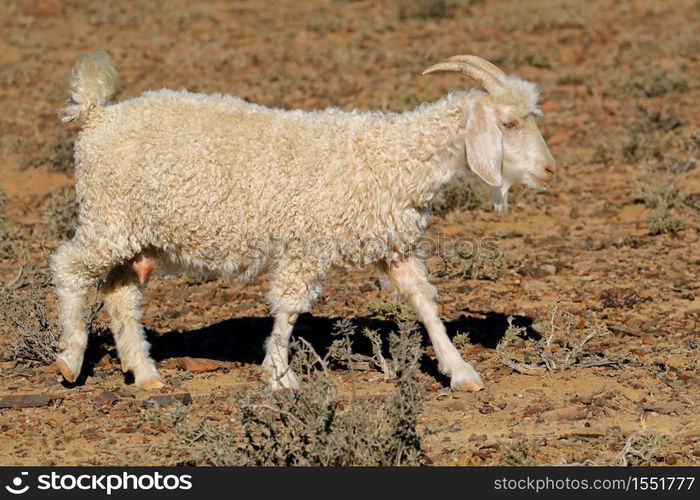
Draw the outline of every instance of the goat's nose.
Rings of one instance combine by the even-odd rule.
[[[554,176],[555,170],[555,165],[553,164],[546,164],[544,168],[545,172],[547,173],[550,178]]]

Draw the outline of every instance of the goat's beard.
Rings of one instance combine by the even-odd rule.
[[[491,199],[494,207],[494,210],[499,213],[506,212],[508,207],[508,193],[510,188],[510,184],[505,183],[501,186],[497,187],[493,187],[491,191],[492,195]]]

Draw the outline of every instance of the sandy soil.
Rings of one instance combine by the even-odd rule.
[[[60,126],[55,113],[67,96],[69,71],[77,54],[104,47],[112,53],[120,72],[118,100],[158,87],[229,93],[260,103],[281,107],[405,110],[467,84],[455,75],[417,76],[429,64],[456,53],[475,53],[541,85],[544,116],[539,123],[559,164],[558,177],[547,192],[514,191],[512,211],[495,215],[472,178],[457,185],[478,195],[469,208],[447,201],[448,210],[435,215],[430,234],[493,241],[503,258],[471,265],[437,254],[429,262],[450,334],[470,333],[460,349],[485,378],[487,389],[478,393],[451,393],[428,351],[421,380],[426,389],[420,428],[425,463],[444,465],[593,463],[696,464],[700,458],[698,350],[700,343],[699,223],[700,171],[697,165],[700,52],[696,33],[700,12],[697,2],[612,1],[464,2],[417,1],[275,2],[152,2],[39,1],[9,2],[0,7],[3,35],[0,41],[0,186],[7,197],[4,226],[9,247],[1,253],[0,275],[10,296],[22,297],[34,290],[46,301],[49,318],[56,318],[53,290],[39,285],[46,280],[46,257],[65,232],[53,222],[73,183],[69,148],[76,131]],[[91,349],[83,381],[68,388],[47,363],[8,359],[0,361],[0,396],[27,393],[48,394],[51,404],[30,408],[0,408],[0,464],[159,464],[192,462],[173,428],[143,401],[152,395],[134,388],[120,370],[113,346],[101,344]],[[262,344],[268,330],[264,275],[248,286],[186,277],[155,277],[146,293],[144,320],[161,370],[169,384],[162,393],[190,393],[187,418],[236,423],[241,413],[235,402],[244,391],[262,388]],[[544,332],[557,298],[561,309],[574,315],[577,336],[587,326],[605,322],[613,331],[586,344],[585,354],[610,362],[596,367],[582,363],[536,375],[521,374],[501,362],[495,349],[511,315],[533,335]],[[372,324],[377,305],[394,299],[378,287],[376,274],[367,270],[332,274],[312,315],[301,317],[298,332],[322,352],[330,343],[330,331],[336,318],[350,318],[357,324]],[[336,369],[332,376],[342,393],[386,394],[392,386],[376,371]],[[176,365],[183,356],[213,359],[212,371],[188,370]],[[0,345],[17,342],[10,324]],[[521,340],[510,352],[516,356],[526,342]],[[641,452],[623,452],[626,443]]]

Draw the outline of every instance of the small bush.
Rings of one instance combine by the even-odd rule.
[[[51,321],[47,315],[45,297],[38,288],[27,288],[13,291],[4,290],[0,296],[0,331],[4,347],[3,358],[13,360],[36,361],[47,364],[53,362],[58,349],[59,333],[55,323]]]
[[[54,241],[60,241],[72,238],[77,223],[78,207],[75,191],[71,186],[54,191],[43,211],[43,227],[47,238]]]
[[[614,287],[603,291],[600,296],[602,306],[606,308],[625,308],[630,309],[639,303],[652,300],[649,298],[640,297],[634,289]]]
[[[416,319],[415,314],[403,302],[385,301],[367,303],[367,307],[370,317],[377,317],[400,322],[412,321]]]
[[[605,165],[611,165],[616,158],[615,152],[615,148],[606,142],[599,142],[595,147],[591,155],[590,160],[593,163],[601,163]]]
[[[665,437],[659,434],[653,433],[644,429],[640,431],[632,433],[627,440],[623,448],[617,458],[617,465],[622,466],[639,466],[650,465],[661,458],[655,455],[660,452],[662,447],[666,441]]]
[[[571,73],[568,73],[564,75],[557,78],[557,85],[581,85],[585,83],[585,79],[584,79],[583,75]]]
[[[20,166],[22,170],[37,168],[42,166],[47,165],[55,172],[62,172],[66,173],[72,171],[74,164],[73,156],[74,148],[74,142],[73,133],[69,130],[59,128],[53,141],[43,143],[36,151],[32,153],[28,159]]]
[[[432,204],[434,215],[443,216],[449,213],[457,211],[486,210],[490,208],[490,198],[486,188],[475,184],[471,177],[462,176],[458,176],[444,186],[434,199]]]
[[[507,250],[500,252],[493,258],[487,258],[479,256],[465,255],[460,254],[457,248],[448,249],[440,255],[440,259],[432,272],[435,277],[450,279],[461,279],[496,280],[504,274],[507,270],[519,268],[522,264],[521,258],[513,252]]]
[[[5,208],[7,201],[7,196],[5,192],[1,187],[0,189],[0,231],[4,230],[3,229],[2,225],[4,225],[6,219]]]
[[[362,335],[367,338],[370,342],[372,350],[372,356],[368,356],[353,352],[352,345],[352,340],[356,332],[355,327],[351,324],[349,320],[345,319],[337,322],[334,326],[333,336],[339,337],[332,342],[328,350],[328,356],[330,360],[334,361],[338,364],[349,368],[353,367],[357,363],[364,363],[381,371],[386,377],[390,378],[395,376],[395,370],[391,363],[383,356],[383,343],[378,331],[367,328],[362,329]]]
[[[681,214],[685,212],[692,214],[692,219],[696,219],[699,209],[695,202],[693,195],[687,196],[681,192],[680,186],[684,184],[684,174],[696,168],[697,150],[700,143],[700,137],[693,131],[689,136],[685,136],[675,141],[676,152],[668,153],[659,153],[645,158],[645,165],[651,182],[638,185],[642,200],[650,210],[647,216],[649,234],[653,235],[667,233],[675,234],[686,226]]]
[[[296,345],[295,364],[302,367],[302,386],[297,392],[269,392],[249,393],[242,403],[243,419],[243,431],[239,434],[230,428],[204,420],[194,427],[180,426],[179,435],[185,447],[195,452],[197,463],[216,465],[299,466],[386,466],[419,465],[421,460],[420,439],[417,429],[417,422],[422,396],[422,390],[417,378],[419,361],[422,355],[420,336],[414,326],[401,324],[399,334],[390,334],[390,352],[396,376],[394,389],[388,397],[345,401],[340,398],[331,379],[326,358],[321,358],[309,344],[301,339]]]
[[[28,243],[25,236],[19,227],[8,223],[6,215],[6,209],[7,197],[4,191],[0,188],[0,260],[10,260],[23,265],[28,260]]]
[[[666,206],[660,206],[650,211],[647,217],[647,222],[650,235],[669,234],[675,234],[682,230],[685,227],[683,219],[675,214]]]
[[[537,341],[522,338],[526,328],[513,326],[513,317],[508,317],[508,327],[503,338],[496,347],[497,358],[500,362],[518,372],[529,375],[542,375],[548,372],[568,369],[573,366],[583,367],[616,364],[620,361],[610,355],[602,356],[595,354],[588,354],[583,349],[592,339],[610,334],[608,328],[602,323],[586,325],[581,329],[577,328],[578,319],[568,312],[559,313],[559,304],[558,300],[552,310],[549,326],[549,331]],[[517,344],[517,350],[512,348]]]
[[[403,0],[399,3],[398,14],[399,20],[404,20],[412,18],[425,19],[431,19],[451,17],[453,9],[446,0]]]
[[[7,201],[7,197],[5,191],[0,188],[0,253],[2,253],[1,248],[5,246],[7,242],[8,236],[8,231],[6,225],[6,212],[5,208]]]
[[[612,81],[604,87],[603,93],[607,95],[627,95],[633,97],[646,97],[650,98],[663,96],[671,92],[682,92],[686,90],[688,86],[687,82],[683,75],[684,71],[680,70],[669,71],[663,68],[656,66],[650,66],[646,63],[637,65],[627,74]]]

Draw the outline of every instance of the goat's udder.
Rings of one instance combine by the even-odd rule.
[[[136,273],[141,284],[145,284],[149,274],[152,272],[155,266],[153,260],[141,253],[132,259],[131,264],[132,268]]]

